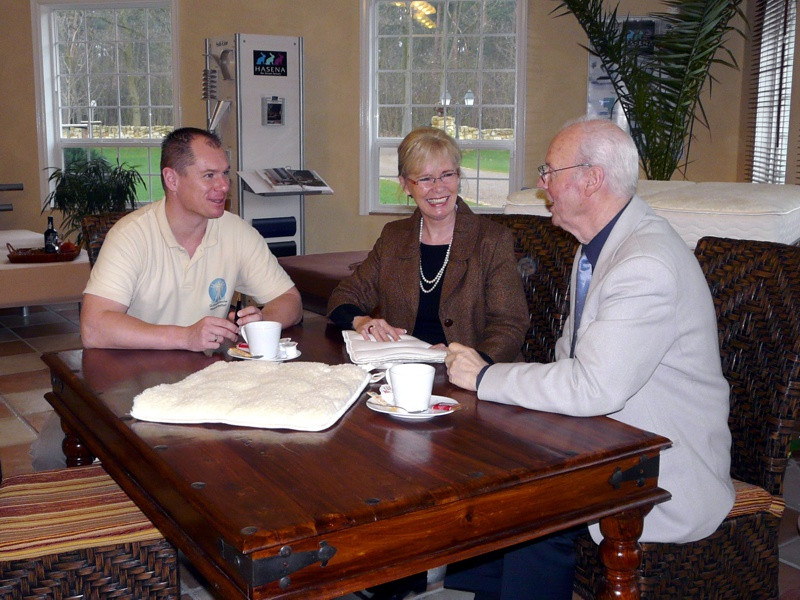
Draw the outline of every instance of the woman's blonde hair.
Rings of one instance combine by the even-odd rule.
[[[413,130],[406,136],[398,147],[398,176],[407,177],[410,173],[419,172],[432,155],[438,156],[445,155],[451,159],[456,170],[460,173],[460,169],[462,157],[461,151],[456,141],[442,129],[427,126],[423,126]]]

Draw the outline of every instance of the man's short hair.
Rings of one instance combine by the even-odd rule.
[[[195,158],[191,148],[192,141],[196,138],[202,138],[211,147],[221,149],[222,145],[220,138],[215,134],[202,129],[191,127],[184,127],[173,130],[165,137],[161,145],[161,160],[160,164],[162,184],[166,190],[163,174],[164,168],[169,167],[182,174],[186,172],[187,168],[195,162]]]
[[[602,167],[610,190],[613,194],[630,199],[635,194],[639,176],[639,158],[638,151],[631,136],[610,120],[591,118],[583,118],[572,122],[566,126],[575,125],[582,128],[581,144],[577,151],[576,162],[583,162]]]

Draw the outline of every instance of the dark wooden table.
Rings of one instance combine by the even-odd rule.
[[[332,429],[316,433],[253,429],[220,425],[170,425],[138,421],[128,416],[134,396],[142,390],[163,382],[175,382],[223,357],[180,351],[134,351],[90,349],[46,354],[43,359],[51,369],[53,392],[46,395],[68,429],[68,459],[75,466],[98,456],[106,469],[171,542],[178,546],[212,584],[220,598],[332,598],[389,580],[521,542],[580,523],[600,520],[605,537],[603,554],[610,580],[607,597],[638,598],[634,572],[639,562],[637,542],[644,513],[670,495],[657,487],[657,459],[670,441],[607,418],[573,418],[477,401],[475,394],[449,385],[442,365],[438,368],[434,392],[462,402],[464,410],[428,421],[400,421],[368,409],[362,396]],[[347,360],[340,332],[318,317],[288,331],[303,352],[300,360],[339,363]]]

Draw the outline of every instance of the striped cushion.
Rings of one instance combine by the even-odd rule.
[[[103,469],[100,464],[90,466],[56,470],[8,477],[0,485],[0,561],[30,558],[97,546],[158,539],[162,535]]]
[[[785,506],[785,502],[783,498],[779,496],[774,496],[762,488],[758,486],[733,479],[733,483],[735,492],[735,501],[733,506],[729,513],[727,518],[734,518],[739,516],[761,512],[768,512],[779,518],[782,516]]]

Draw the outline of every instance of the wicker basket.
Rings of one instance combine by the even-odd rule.
[[[34,558],[4,561],[0,563],[0,600],[62,600],[78,598],[89,600],[113,598],[117,600],[135,600],[176,599],[180,597],[176,551],[165,539],[142,542],[122,543],[114,545],[81,549]]]
[[[116,599],[149,600],[180,597],[177,552],[99,465],[56,470],[9,477],[0,484],[0,600],[66,600],[112,598]]]

